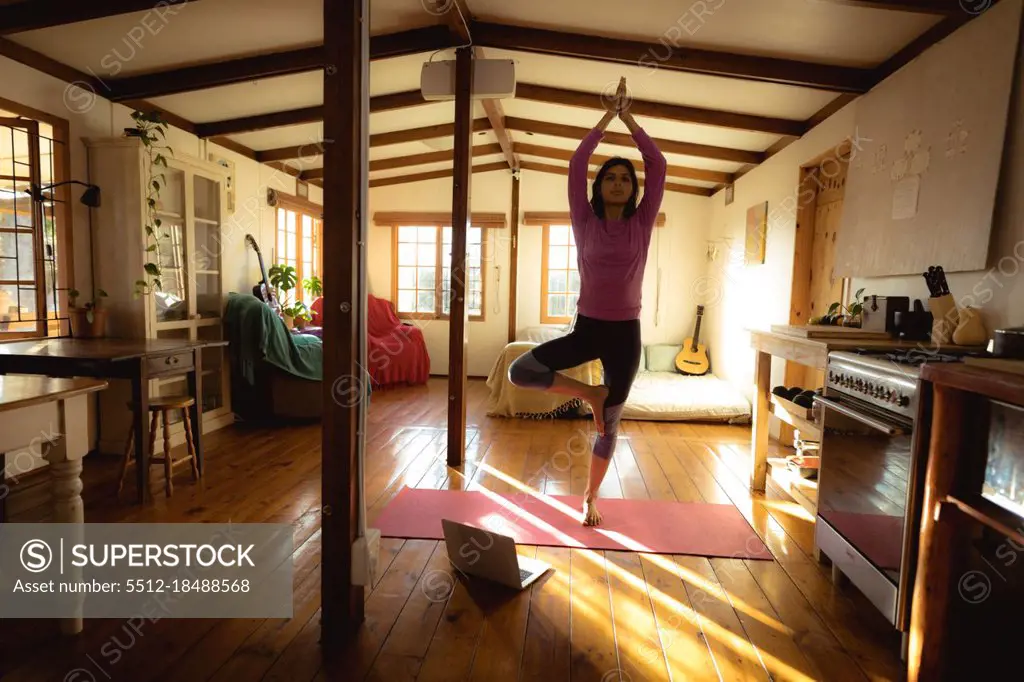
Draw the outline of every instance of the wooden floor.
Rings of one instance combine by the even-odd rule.
[[[833,587],[829,567],[815,562],[811,516],[775,490],[753,498],[748,488],[749,430],[740,426],[627,422],[600,496],[733,503],[775,555],[773,562],[528,547],[519,550],[553,564],[555,574],[514,597],[454,578],[443,544],[431,541],[383,539],[380,580],[366,595],[366,622],[353,646],[324,656],[319,644],[320,560],[320,427],[231,428],[206,437],[207,464],[205,480],[195,485],[185,472],[176,477],[175,496],[165,500],[157,469],[153,475],[154,503],[146,509],[114,501],[118,462],[101,458],[86,461],[86,516],[92,522],[281,522],[295,525],[294,618],[287,620],[161,620],[132,628],[124,620],[88,621],[81,637],[61,638],[50,621],[6,621],[0,624],[0,678],[5,682],[179,681],[444,680],[630,681],[649,680],[903,680],[899,636],[852,586]],[[551,465],[553,455],[572,449],[593,425],[585,420],[533,421],[485,417],[486,386],[480,381],[470,381],[467,458],[461,471],[445,465],[446,383],[433,378],[428,386],[374,393],[369,413],[366,482],[370,522],[402,486],[512,491],[524,484],[551,494],[581,494],[586,484],[587,458],[573,456],[570,467]],[[13,521],[45,521],[47,501],[42,486],[24,485],[12,495]]]

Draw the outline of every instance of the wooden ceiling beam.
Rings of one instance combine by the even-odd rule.
[[[440,151],[372,160],[368,163],[370,172],[406,167],[416,166],[453,160],[454,154],[452,150],[442,150]],[[473,156],[486,156],[503,153],[500,145],[496,143],[472,146]],[[299,177],[303,180],[312,180],[322,177],[323,168],[315,168],[303,171]]]
[[[528,161],[522,161],[520,168],[524,170],[531,170],[553,174],[568,177],[568,168],[551,164],[547,164]],[[676,183],[666,183],[665,186],[666,191],[670,191],[706,197],[711,196],[713,190],[710,188],[700,187]],[[592,180],[597,172],[592,170],[588,172],[588,178]],[[643,187],[644,181],[642,177],[638,177],[638,181],[641,187]]]
[[[654,139],[655,143],[663,153],[669,153],[741,163],[760,163],[764,158],[764,153],[760,152],[728,148],[662,139]],[[582,140],[591,129],[514,117],[506,117],[506,125],[510,130]],[[629,134],[605,131],[602,142],[619,146],[635,147],[636,143]]]
[[[784,84],[830,91],[860,93],[867,92],[872,70],[759,56],[737,54],[700,49],[673,47],[668,57],[664,57],[667,46],[662,43],[651,43],[525,27],[482,22],[471,22],[470,27],[475,44],[482,46],[607,62],[740,79]]]
[[[454,171],[451,168],[406,175],[383,178],[371,179],[369,183],[370,188],[375,187],[408,183],[434,179],[451,177]],[[481,173],[508,169],[505,161],[483,164],[472,167],[472,174]]]
[[[481,102],[492,129],[497,137],[499,146],[511,171],[518,170],[520,162],[514,151],[514,144],[505,123],[506,118],[500,100],[494,99],[485,99]]]
[[[113,101],[146,97],[164,96],[251,81],[257,79],[282,76],[312,71],[326,67],[323,45],[314,46],[176,68],[119,78],[108,78],[105,82],[110,92],[104,96]],[[443,27],[430,27],[373,37],[371,41],[371,59],[375,60],[424,52],[448,47],[452,41]]]
[[[818,0],[834,4],[870,9],[888,10],[933,15],[945,15],[950,16],[965,13],[961,0]]]
[[[155,16],[149,17],[152,23],[166,23],[166,16],[172,16],[182,11],[186,3],[198,0],[172,0],[162,3],[156,3],[152,0],[106,0],[102,2],[82,0],[27,0],[0,7],[0,36],[54,27],[135,12],[152,12]]]
[[[271,128],[323,121],[323,104],[307,107],[197,124],[197,136],[203,138],[263,130]],[[428,104],[422,97],[421,91],[415,90],[370,97],[369,113],[393,110]]]
[[[804,121],[745,114],[651,101],[632,99],[630,103],[630,112],[634,115],[679,122],[798,137],[805,132]],[[516,98],[600,111],[604,111],[600,94],[518,82],[516,86]]]
[[[717,183],[728,183],[733,181],[733,174],[725,172],[670,165],[667,168],[667,174],[673,177]],[[574,152],[570,150],[517,142],[514,146],[517,154],[525,156],[535,156],[566,161],[570,160]],[[612,157],[595,154],[590,157],[590,163],[600,165]],[[644,164],[640,161],[633,161],[638,172],[643,172]]]

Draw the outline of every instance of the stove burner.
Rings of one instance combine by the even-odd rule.
[[[982,355],[982,353],[968,351],[948,353],[941,353],[936,351],[919,348],[896,351],[889,351],[858,348],[851,351],[858,355],[883,357],[893,363],[917,367],[927,363],[949,363],[962,362],[964,357]]]

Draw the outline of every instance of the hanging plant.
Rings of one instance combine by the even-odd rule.
[[[146,219],[144,224],[146,261],[144,265],[144,278],[136,281],[135,296],[162,289],[161,270],[159,263],[159,240],[169,236],[160,230],[162,223],[158,216],[157,207],[161,189],[164,185],[165,175],[161,169],[167,169],[167,159],[164,152],[173,156],[173,149],[165,144],[167,125],[159,111],[145,112],[136,110],[131,115],[136,128],[125,128],[127,135],[140,138],[144,146],[147,160],[146,169]]]

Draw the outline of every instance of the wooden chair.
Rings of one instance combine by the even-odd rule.
[[[150,464],[164,464],[166,497],[173,496],[172,476],[175,468],[185,463],[190,463],[193,481],[199,479],[196,453],[192,437],[191,421],[188,408],[194,404],[195,400],[187,395],[151,398],[147,406],[152,414],[149,438]],[[172,460],[168,414],[175,409],[182,409],[188,454],[176,460]],[[120,498],[129,466],[135,462],[134,453],[134,428],[130,428],[123,462],[118,492]],[[159,420],[162,417],[163,426],[163,456],[157,458],[155,448]],[[129,402],[129,409],[134,411],[135,405]]]

